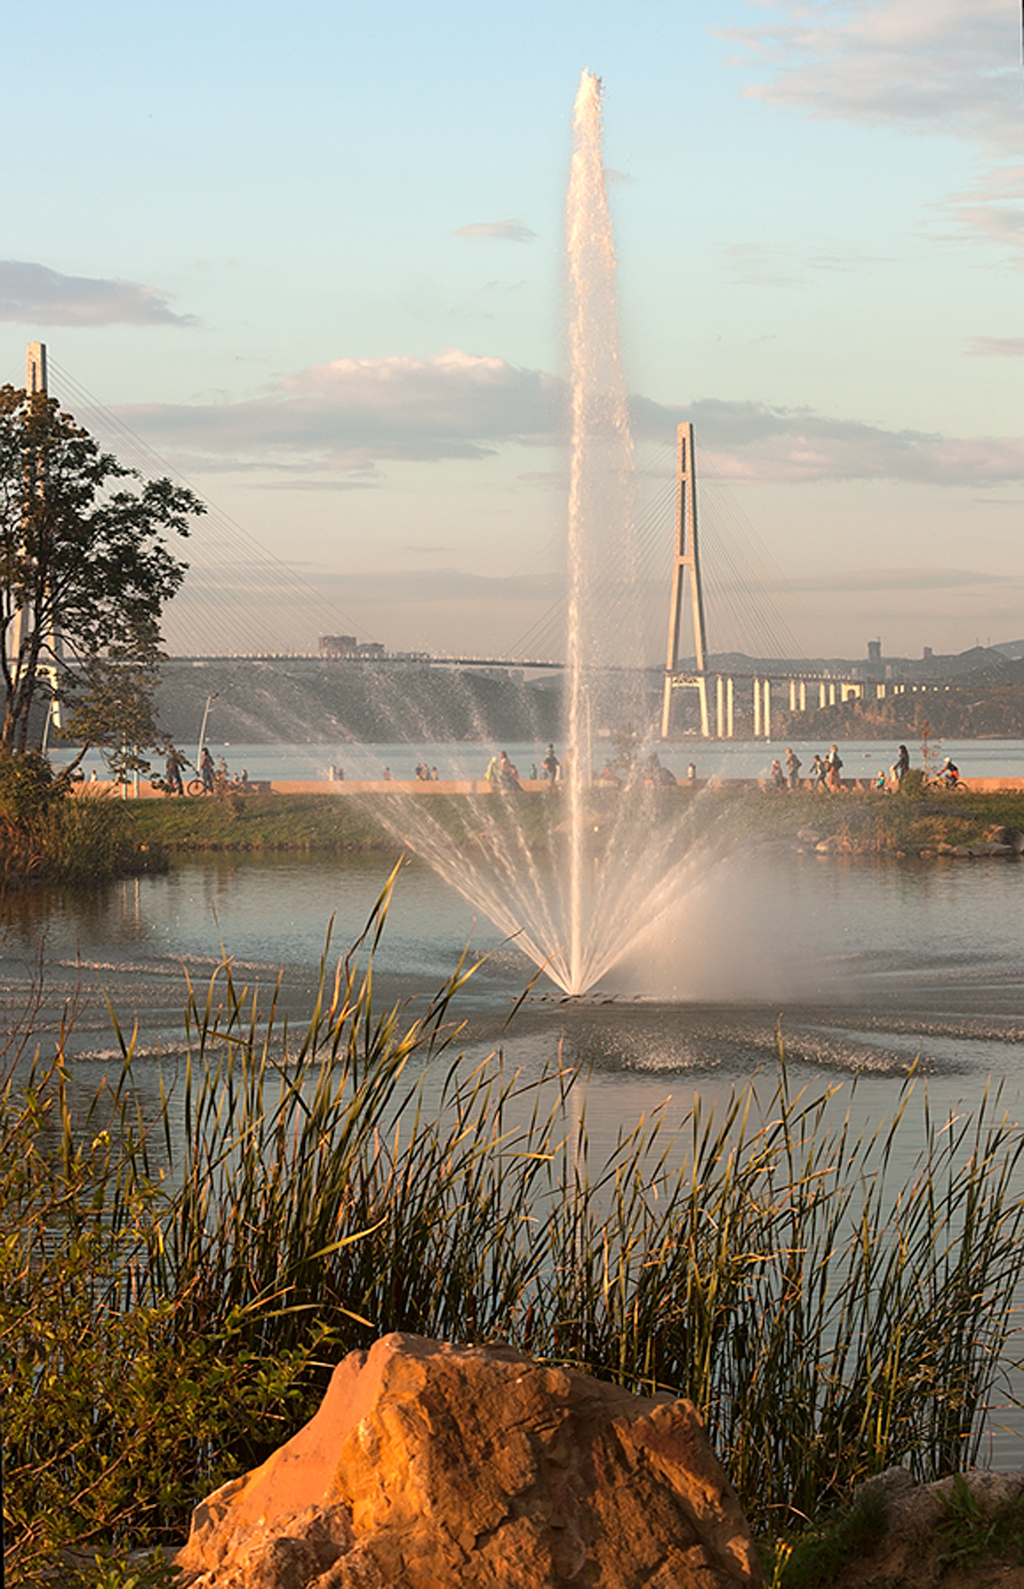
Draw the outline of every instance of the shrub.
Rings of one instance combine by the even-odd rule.
[[[159,852],[139,848],[120,801],[94,796],[75,798],[65,780],[55,777],[48,760],[36,751],[17,756],[0,751],[0,886],[14,887],[37,881],[89,882],[159,865]]]

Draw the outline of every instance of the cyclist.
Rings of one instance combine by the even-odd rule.
[[[959,781],[959,770],[949,757],[947,757],[939,774],[940,780],[949,788],[955,787]]]

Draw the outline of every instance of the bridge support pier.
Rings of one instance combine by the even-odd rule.
[[[753,738],[763,737],[768,741],[771,736],[771,681],[755,677],[753,681]]]

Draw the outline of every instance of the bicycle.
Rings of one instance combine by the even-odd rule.
[[[939,791],[956,794],[965,794],[969,792],[966,781],[960,777],[953,779],[947,779],[938,774],[935,778],[925,779],[921,786],[922,792],[926,791],[933,792]]]

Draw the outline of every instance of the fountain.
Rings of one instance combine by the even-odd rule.
[[[568,326],[571,422],[567,549],[566,738],[562,782],[546,796],[528,796],[498,784],[488,795],[466,796],[440,813],[436,799],[394,796],[375,804],[374,811],[396,835],[516,941],[559,987],[572,996],[589,991],[651,931],[680,892],[691,858],[656,791],[645,784],[640,765],[626,766],[620,790],[593,788],[591,730],[601,715],[642,736],[650,715],[645,696],[633,505],[634,468],[627,393],[619,347],[614,254],[601,148],[601,79],[584,69],[574,107],[574,142],[566,215]]]

